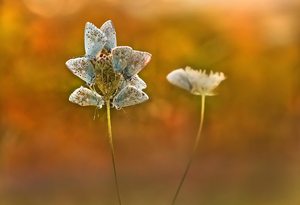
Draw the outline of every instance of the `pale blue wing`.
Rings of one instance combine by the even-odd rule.
[[[131,86],[128,86],[124,88],[114,97],[113,101],[113,105],[116,109],[120,109],[124,107],[130,106],[141,103],[149,99],[149,98],[147,95],[147,94],[140,90],[135,87]]]
[[[125,78],[130,78],[130,77],[135,75],[141,71],[149,62],[151,59],[151,54],[147,52],[138,51],[134,50],[129,60],[128,64],[125,69],[124,68],[123,74]]]
[[[95,77],[94,68],[90,60],[85,57],[81,57],[77,58],[71,59],[66,62],[66,65],[73,74],[77,76],[83,80],[89,85],[93,84],[94,82]]]
[[[192,86],[189,80],[188,79],[187,73],[182,69],[176,69],[167,75],[167,79],[170,83],[186,90],[191,91],[192,87]]]
[[[85,39],[84,37],[85,50],[86,56],[91,57],[96,57],[97,54],[102,50],[105,45],[107,41],[107,39],[104,33],[94,25],[92,23],[88,22],[87,21],[85,28]]]
[[[124,80],[121,85],[121,88],[123,88],[127,86],[131,86],[135,87],[140,90],[142,90],[146,88],[147,86],[145,82],[137,75],[132,76],[131,78],[127,79]]]
[[[100,30],[104,33],[107,38],[107,41],[104,47],[107,51],[111,51],[111,49],[115,48],[117,46],[116,33],[115,29],[111,20],[106,21],[101,27]]]
[[[127,46],[119,46],[112,49],[112,61],[113,69],[117,72],[122,72],[128,65],[132,55],[133,50],[131,47]]]
[[[102,96],[101,96],[97,93],[96,92],[89,89],[81,86],[81,87],[77,89],[70,95],[69,100],[69,101],[79,105],[82,106],[96,106],[101,109],[104,104],[104,101]]]

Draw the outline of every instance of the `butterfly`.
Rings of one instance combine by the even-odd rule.
[[[171,83],[183,89],[190,91],[192,89],[192,85],[189,80],[186,71],[182,69],[176,69],[167,75],[167,80]]]
[[[127,86],[121,90],[113,99],[112,104],[116,109],[120,109],[129,106],[135,105],[143,102],[149,99],[149,98],[147,94],[133,86]],[[100,109],[101,109],[105,102],[102,96],[100,95],[96,92],[82,86],[81,87],[77,89],[70,95],[69,100],[69,101],[77,104],[81,106],[95,106]]]
[[[80,78],[84,81],[90,86],[94,84],[95,79],[95,75],[94,68],[91,62],[88,58],[84,57],[81,57],[77,58],[71,59],[66,62],[66,65],[72,73]]]
[[[96,27],[96,26],[89,22],[86,23],[85,28],[84,37],[85,55],[86,56],[82,57],[71,59],[66,62],[66,66],[68,67],[71,72],[86,82],[88,86],[93,85],[95,80],[95,74],[94,67],[91,61],[96,58],[99,52],[105,49],[109,51],[116,46],[116,34],[115,29],[111,21],[109,20],[102,25],[100,29]]]
[[[128,79],[124,79],[121,84],[121,89],[127,86],[133,86],[140,90],[142,90],[146,88],[147,88],[147,86],[145,82],[136,74],[137,75],[135,75]]]
[[[125,79],[131,78],[131,77],[135,75],[143,69],[149,62],[151,58],[151,54],[147,52],[140,51],[134,50],[131,47],[127,46],[119,46],[112,49],[112,61],[113,69],[118,72],[122,73]]]
[[[81,106],[95,106],[100,109],[102,108],[102,107],[105,103],[103,97],[96,92],[82,86],[81,87],[77,89],[70,95],[69,100],[69,101],[77,104]]]
[[[210,74],[206,73],[206,70],[195,70],[188,66],[185,67],[187,68],[183,69],[182,68],[174,70],[167,75],[167,79],[170,83],[179,87],[186,90],[195,95],[201,95],[212,96],[217,94],[213,91],[222,81],[226,79],[225,75],[221,72],[216,72],[210,71]]]
[[[147,94],[133,86],[127,86],[121,90],[113,99],[112,103],[113,105],[116,109],[120,109],[124,107],[135,105],[143,102],[149,99],[149,98],[147,95]]]

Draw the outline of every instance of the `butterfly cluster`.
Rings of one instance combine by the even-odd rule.
[[[81,106],[96,106],[100,109],[107,102],[111,104],[114,108],[119,109],[141,103],[149,99],[147,95],[142,90],[146,88],[146,83],[137,75],[149,62],[151,58],[151,54],[147,52],[137,51],[128,46],[117,46],[116,33],[112,21],[106,21],[99,29],[91,23],[86,23],[84,34],[85,55],[82,57],[74,58],[67,61],[66,64],[70,71],[81,79],[86,82],[86,87],[81,86],[72,93],[69,98],[70,101]]]

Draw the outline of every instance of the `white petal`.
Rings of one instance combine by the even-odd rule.
[[[149,98],[146,93],[132,86],[128,86],[124,88],[115,96],[115,97],[113,100],[113,105],[116,109],[120,109],[124,107],[130,106],[141,103],[149,99]]]
[[[189,91],[192,89],[192,86],[190,82],[189,81],[187,74],[184,70],[180,68],[173,71],[167,75],[167,80],[172,84]]]
[[[107,41],[104,47],[106,49],[109,51],[111,51],[111,49],[115,48],[117,44],[116,36],[116,32],[112,22],[113,21],[109,20],[107,21],[101,26],[100,30],[104,33],[107,38]]]
[[[191,93],[197,95],[208,95],[210,96],[215,95],[214,90],[221,82],[221,81],[225,80],[225,77],[223,73],[217,73],[219,72],[213,73],[211,70],[210,74],[207,74],[205,70],[194,70],[189,67],[186,67],[185,71],[186,71],[188,79],[192,86],[192,88]]]
[[[96,106],[101,109],[104,104],[104,101],[102,97],[97,93],[96,92],[89,89],[81,86],[81,87],[77,89],[70,95],[69,100],[69,101],[77,104],[81,106]]]
[[[95,75],[93,66],[91,62],[85,57],[81,57],[79,58],[71,59],[66,62],[66,65],[73,74],[77,76],[83,80],[89,85],[93,84],[94,83]]]
[[[84,38],[86,56],[95,57],[103,48],[106,43],[107,39],[104,33],[94,25],[92,23],[88,22],[87,21],[85,28],[85,40]]]

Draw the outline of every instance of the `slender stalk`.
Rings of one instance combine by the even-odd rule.
[[[106,101],[107,115],[107,119],[108,133],[109,141],[111,152],[113,167],[114,175],[115,185],[117,193],[118,201],[119,205],[121,205],[121,199],[120,195],[119,186],[117,175],[115,160],[114,148],[112,134],[111,120],[110,107],[110,101],[108,100]]]
[[[194,157],[199,144],[200,139],[202,131],[204,118],[205,104],[205,95],[202,95],[201,98],[201,112],[199,128],[197,134],[194,144],[193,149],[187,164],[182,177],[176,191],[172,201],[172,205],[176,204],[175,203],[182,186],[188,173]]]

